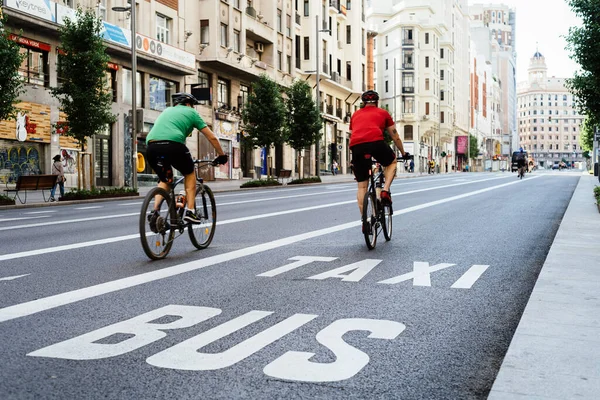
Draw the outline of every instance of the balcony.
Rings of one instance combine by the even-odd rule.
[[[329,0],[329,2],[330,12],[335,13],[341,12],[340,11],[340,0]]]
[[[414,93],[414,86],[403,86],[402,89],[402,93]]]
[[[339,84],[341,84],[341,79],[340,75],[337,71],[333,71],[331,75],[331,80]]]
[[[402,65],[403,69],[412,70],[414,69],[414,64],[412,63],[403,63]]]
[[[329,74],[329,68],[328,64],[324,63],[322,65],[322,72],[326,74]]]
[[[247,37],[252,40],[270,44],[273,40],[273,35],[274,29],[265,22],[261,22],[258,18],[246,18],[246,27]],[[252,15],[247,13],[249,17]]]
[[[341,108],[337,108],[336,110],[336,114],[335,114],[338,118],[342,119],[343,110]]]
[[[405,46],[414,46],[414,39],[404,38],[402,41],[402,45]]]
[[[326,110],[327,110],[326,113],[330,115],[334,115],[334,110],[333,105],[327,105]]]

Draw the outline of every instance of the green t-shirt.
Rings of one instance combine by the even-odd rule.
[[[195,127],[200,130],[208,126],[203,120],[195,109],[182,105],[178,105],[166,109],[160,114],[146,139],[146,143],[153,141],[171,141],[185,144],[186,137],[190,135]]]

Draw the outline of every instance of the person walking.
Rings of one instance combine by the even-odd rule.
[[[60,194],[62,198],[64,195],[64,180],[65,182],[64,169],[61,160],[61,155],[57,155],[53,157],[54,161],[52,165],[52,175],[58,175],[57,181],[57,185],[58,185],[60,189]],[[50,197],[50,201],[56,201],[55,197],[56,185],[51,189]]]
[[[408,170],[412,173],[414,173],[414,160],[412,159],[411,158],[409,166],[410,170]]]
[[[332,174],[335,176],[337,174],[338,168],[338,164],[336,160],[334,160],[332,164]]]

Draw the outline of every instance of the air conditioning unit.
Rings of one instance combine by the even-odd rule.
[[[264,44],[260,42],[256,42],[255,45],[255,51],[259,53],[265,52],[264,51]]]

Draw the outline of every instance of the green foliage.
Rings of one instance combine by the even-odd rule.
[[[592,126],[600,123],[600,86],[600,24],[598,24],[598,15],[600,15],[600,2],[587,0],[568,0],[568,4],[572,10],[582,21],[582,25],[570,28],[569,33],[566,37],[567,43],[566,49],[571,53],[570,58],[579,64],[581,71],[575,73],[573,78],[567,80],[567,87],[576,98],[577,105],[581,113],[587,115]]]
[[[580,133],[579,142],[583,150],[588,151],[588,153],[593,149],[593,145],[594,127],[591,123],[591,120],[589,116],[586,116],[583,123],[580,128]]]
[[[591,157],[590,151],[587,150],[583,152],[582,155],[584,158],[588,159],[592,158]]]
[[[107,64],[110,58],[105,51],[106,47],[100,35],[102,24],[92,10],[83,11],[78,8],[76,21],[65,19],[65,25],[59,28],[61,46],[64,53],[60,56],[57,64],[58,74],[64,78],[63,86],[52,89],[52,95],[59,100],[61,110],[67,114],[69,128],[66,134],[76,139],[84,150],[87,138],[105,130],[107,125],[115,121],[115,116],[111,114],[112,93],[108,90],[105,77],[107,68]]]
[[[597,204],[600,204],[600,186],[595,186],[594,189],[594,195],[596,199]]]
[[[320,178],[321,177],[307,177],[309,178],[305,178],[292,180],[289,182],[288,181],[288,185],[299,184],[316,183],[320,183],[322,182]]]
[[[478,144],[477,137],[471,134],[469,134],[470,136],[470,154],[469,154],[471,158],[475,158],[478,157],[479,153],[479,148]]]
[[[280,89],[278,84],[266,75],[262,74],[259,78],[252,86],[252,92],[249,94],[247,103],[242,112],[245,133],[244,142],[245,146],[252,148],[260,148],[264,147],[268,148],[275,144],[283,144],[287,139],[287,133],[285,127],[285,108]]]
[[[67,192],[64,196],[60,197],[60,201],[76,200],[85,199],[101,198],[114,197],[135,196],[139,195],[138,191],[132,188],[124,187],[118,188],[113,187],[109,188],[92,188],[92,190],[83,190],[71,189],[71,191]]]
[[[322,126],[322,122],[320,114],[312,98],[310,86],[304,81],[301,80],[296,82],[286,90],[287,100],[285,103],[287,111],[286,120],[288,135],[287,141],[293,149],[300,150],[309,146],[317,142],[320,137],[320,131]]]
[[[239,188],[257,187],[270,186],[280,186],[282,185],[278,180],[274,179],[266,179],[264,180],[254,180],[248,181],[239,186],[241,187]]]
[[[1,195],[0,193],[0,205],[14,205],[15,203],[15,202],[14,198],[5,195]]]
[[[0,120],[6,120],[15,117],[18,110],[14,107],[16,102],[17,104],[19,95],[24,91],[23,85],[23,81],[18,72],[25,55],[20,53],[20,46],[15,42],[9,39],[10,31],[6,26],[7,20],[7,16],[0,13],[0,60],[2,60],[0,68]]]

